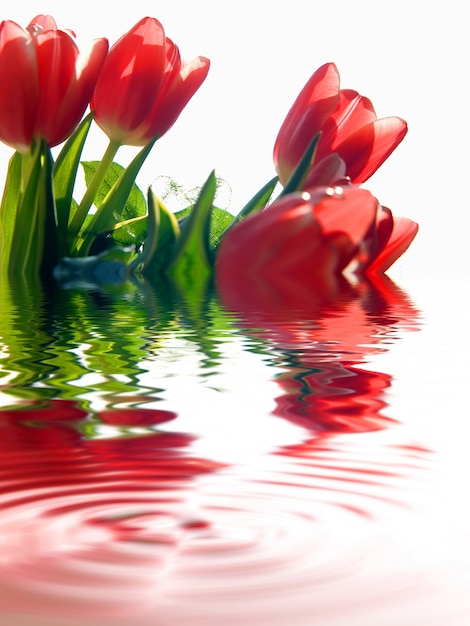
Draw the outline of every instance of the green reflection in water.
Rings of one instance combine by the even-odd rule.
[[[177,354],[173,360],[168,358],[172,345],[177,350],[182,341],[194,360],[194,376],[208,376],[221,361],[221,340],[229,337],[233,326],[230,316],[219,306],[210,285],[199,286],[197,291],[185,291],[168,282],[128,282],[104,288],[80,284],[62,287],[56,284],[45,286],[23,283],[0,285],[0,405],[6,407],[20,403],[46,403],[53,398],[72,400],[90,415],[86,428],[91,433],[95,422],[99,423],[96,412],[103,409],[143,406],[157,401],[164,388],[158,378],[150,387],[142,385],[141,378],[146,371],[144,363],[163,357],[168,359],[168,372],[177,374],[178,363]]]
[[[87,416],[78,426],[85,436],[99,436],[104,427],[103,411],[129,409],[155,409],[171,385],[168,378],[173,377],[183,398],[191,393],[189,383],[199,379],[217,392],[223,389],[215,374],[226,372],[235,380],[240,373],[252,390],[258,381],[236,359],[230,361],[229,343],[267,365],[281,395],[275,398],[274,414],[318,432],[336,432],[338,425],[353,430],[370,427],[371,416],[381,428],[382,395],[392,382],[390,376],[366,371],[361,366],[371,355],[384,350],[405,330],[416,328],[417,311],[407,295],[388,279],[382,278],[374,282],[350,283],[331,280],[323,290],[303,290],[290,282],[279,286],[246,281],[241,285],[220,285],[218,295],[210,283],[187,286],[168,282],[128,282],[102,287],[81,282],[63,286],[53,284],[43,287],[21,283],[0,285],[0,406],[25,409],[42,405],[47,411],[54,399],[69,402]],[[124,425],[117,435],[133,434]]]

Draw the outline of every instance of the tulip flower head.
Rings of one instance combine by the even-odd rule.
[[[318,69],[311,77],[295,101],[284,121],[278,134],[274,148],[274,163],[282,185],[286,183],[312,140],[317,134],[321,133],[315,156],[315,168],[324,160],[335,153],[344,162],[346,173],[352,183],[359,184],[365,182],[389,156],[406,135],[407,123],[399,117],[390,117],[378,119],[371,101],[354,90],[340,89],[340,76],[334,63],[327,63]],[[312,171],[312,178],[307,177],[305,188],[316,184],[316,175]],[[333,177],[330,183],[336,182]]]
[[[141,20],[115,43],[111,48],[96,87],[91,105],[95,112],[95,120],[112,141],[121,144],[140,146],[147,144],[155,136],[161,137],[174,123],[183,109],[205,79],[209,69],[209,60],[204,57],[199,57],[188,63],[181,60],[179,49],[165,34],[163,27],[159,21],[154,18],[146,17]]]
[[[28,151],[35,140],[44,139],[50,147],[63,142],[73,131],[80,121],[89,103],[97,78],[107,54],[108,42],[103,38],[95,40],[86,51],[80,52],[75,42],[73,33],[57,29],[54,19],[47,15],[37,15],[25,29],[12,21],[3,21],[0,25],[0,140],[22,153]]]
[[[259,275],[261,279],[274,280],[279,284],[293,280],[307,289],[332,277],[347,273],[366,274],[384,273],[390,266],[408,247],[416,234],[418,227],[414,222],[405,218],[394,219],[390,210],[382,207],[370,192],[357,186],[345,187],[317,187],[310,192],[288,194],[264,210],[248,217],[229,230],[224,237],[218,251],[216,262],[216,276],[219,283],[242,283],[245,276]]]

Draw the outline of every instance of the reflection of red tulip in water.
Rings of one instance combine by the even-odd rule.
[[[44,619],[82,620],[100,623],[102,617],[141,610],[145,603],[155,603],[156,586],[186,533],[202,527],[205,523],[188,503],[192,483],[197,476],[217,470],[221,465],[205,459],[191,457],[186,450],[193,440],[190,434],[157,430],[159,424],[174,419],[176,414],[167,410],[135,408],[105,410],[101,420],[78,407],[75,402],[68,400],[48,400],[0,410],[1,437],[0,442],[0,538],[8,538],[2,545],[0,564],[0,613],[28,614],[42,624]]]
[[[333,63],[327,63],[318,69],[309,80],[295,101],[280,129],[274,148],[274,162],[282,184],[286,183],[312,139],[320,132],[322,133],[317,149],[315,160],[315,166],[335,152],[345,164],[345,171],[337,173],[349,176],[352,183],[362,183],[368,179],[394,150],[404,137],[407,131],[407,123],[397,117],[377,119],[373,106],[369,99],[352,90],[340,89],[339,72]],[[314,182],[307,178],[306,189]]]
[[[209,69],[209,60],[201,56],[189,62],[182,62],[178,48],[165,34],[162,26],[157,19],[146,17],[141,20],[115,43],[110,50],[96,87],[91,106],[96,111],[95,120],[112,140],[121,144],[144,145],[155,136],[162,136],[174,123],[183,109],[205,79]]]
[[[177,418],[173,411],[137,408],[104,410],[99,420],[94,420],[93,425],[95,430],[102,424],[116,429],[113,437],[85,437],[81,431],[86,431],[88,413],[77,406],[74,401],[54,399],[42,403],[38,401],[12,408],[0,410],[0,423],[3,427],[0,442],[0,452],[5,463],[14,459],[16,467],[20,467],[24,479],[31,471],[31,477],[37,476],[37,467],[30,460],[54,459],[57,464],[57,481],[68,482],[60,463],[65,462],[68,468],[74,467],[75,480],[82,478],[101,480],[100,473],[121,470],[123,480],[135,480],[147,477],[152,480],[156,477],[155,468],[162,467],[165,474],[173,474],[173,478],[184,478],[215,468],[209,461],[190,459],[180,459],[180,449],[191,443],[193,437],[183,433],[161,432],[156,429],[158,425]],[[147,468],[139,462],[144,460],[150,462]],[[177,462],[168,464],[168,459],[178,458]],[[132,428],[138,428],[138,435],[133,433]],[[150,465],[154,472],[149,474]]]
[[[388,374],[363,370],[350,365],[344,365],[339,361],[324,361],[320,358],[310,370],[306,364],[302,364],[297,370],[292,370],[281,376],[276,380],[285,393],[276,399],[277,407],[274,414],[314,431],[320,437],[341,433],[370,431],[386,428],[392,421],[379,413],[386,407],[383,397],[385,390],[390,386],[391,378]]]
[[[268,341],[285,358],[281,362],[287,371],[276,379],[284,393],[276,399],[277,407],[273,413],[313,431],[322,437],[341,432],[353,432],[385,428],[390,422],[381,412],[385,405],[383,395],[391,381],[388,374],[365,370],[361,364],[367,361],[367,356],[382,350],[381,342],[390,338],[401,328],[414,329],[417,313],[405,294],[389,279],[382,276],[353,285],[341,278],[330,277],[318,283],[319,289],[302,290],[302,284],[283,280],[264,281],[255,275],[241,283],[220,282],[219,291],[223,305],[240,319],[239,323],[253,335]]]
[[[261,279],[273,280],[278,284],[296,282],[305,289],[314,289],[333,280],[341,273],[352,271],[359,273],[383,273],[407,249],[417,232],[417,224],[405,218],[394,218],[390,210],[380,206],[376,199],[369,191],[356,187],[317,187],[308,194],[289,194],[266,209],[247,218],[228,231],[221,243],[216,263],[216,276],[219,287],[229,289],[231,285],[240,288],[247,276],[257,276]]]
[[[102,425],[116,428],[115,437],[85,437],[82,433],[86,428],[89,413],[77,406],[76,401],[53,399],[45,401],[36,401],[18,405],[14,408],[0,409],[0,423],[3,428],[0,449],[4,461],[7,456],[14,457],[17,463],[21,463],[21,456],[33,453],[42,454],[59,459],[64,455],[72,462],[76,453],[75,460],[84,459],[84,454],[95,456],[96,469],[101,465],[104,470],[107,463],[106,458],[118,460],[117,452],[122,448],[122,453],[126,456],[124,465],[132,470],[132,451],[154,454],[152,461],[158,464],[158,454],[162,453],[165,458],[169,456],[179,456],[179,449],[187,445],[193,440],[192,436],[180,433],[160,432],[156,427],[177,417],[176,413],[166,410],[136,408],[103,410],[92,422],[94,430]],[[204,465],[204,461],[199,464],[194,464],[196,474]],[[182,469],[182,475],[188,476],[187,469]],[[140,429],[137,435],[133,433],[132,428]],[[23,470],[27,469],[27,456]]]
[[[70,33],[58,29],[52,17],[40,15],[31,21],[26,30],[10,20],[0,23],[0,140],[20,151],[28,151],[34,139],[43,139],[51,146],[61,143],[70,135],[80,121],[89,102],[98,76],[106,56],[108,45],[106,38],[95,40],[88,50],[80,53],[74,40]]]
[[[25,405],[20,403],[16,408],[0,409],[0,423],[2,427],[2,436],[0,440],[0,451],[4,462],[14,457],[16,463],[21,464],[23,454],[23,462],[26,469],[29,464],[27,455],[46,448],[51,452],[60,456],[68,456],[71,450],[75,449],[80,439],[80,434],[74,426],[87,418],[87,412],[78,407],[74,401],[57,399],[52,401],[43,402],[39,401],[29,402]],[[30,470],[34,475],[35,469],[31,465]]]

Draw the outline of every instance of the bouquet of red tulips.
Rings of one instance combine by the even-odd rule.
[[[396,218],[360,185],[370,177],[406,135],[406,122],[396,117],[377,119],[370,100],[351,90],[340,89],[338,72],[333,62],[323,66],[310,78],[286,117],[274,145],[274,164],[277,174],[235,215],[214,205],[216,178],[212,171],[193,205],[173,214],[150,188],[145,196],[136,185],[136,177],[156,141],[169,130],[207,76],[210,61],[203,56],[186,63],[158,20],[146,16],[110,47],[104,38],[93,41],[87,50],[79,52],[73,32],[58,29],[52,17],[39,15],[24,29],[11,20],[0,23],[0,140],[13,149],[0,208],[0,270],[2,277],[47,278],[72,273],[90,272],[106,281],[118,277],[167,275],[189,284],[215,276],[217,281],[243,280],[243,276],[257,274],[263,279],[294,274],[309,288],[322,275],[382,273],[405,251],[417,232],[417,224],[405,218]],[[97,124],[110,139],[101,161],[81,161],[82,153],[92,123]],[[134,159],[125,168],[113,160],[123,144],[141,147]],[[77,200],[76,181],[81,166],[87,191]],[[280,187],[277,199],[272,195]]]

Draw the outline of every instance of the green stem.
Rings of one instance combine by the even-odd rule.
[[[87,256],[89,253],[97,234],[105,230],[109,230],[116,225],[116,221],[122,220],[122,214],[138,173],[141,167],[156,141],[158,136],[156,136],[146,144],[134,158],[128,166],[120,175],[117,181],[116,180],[97,210],[91,217],[86,227],[76,238],[73,244],[72,251],[72,256]]]
[[[20,188],[14,219],[10,256],[8,262],[8,270],[10,275],[24,276],[30,273],[34,275],[38,269],[36,252],[37,252],[38,220],[38,213],[39,209],[38,198],[40,191],[41,152],[39,145],[33,145],[29,152],[21,155],[21,167]]]
[[[49,146],[44,142],[42,142],[42,163],[40,183],[40,188],[38,196],[38,200],[40,204],[40,211],[39,215],[41,222],[39,249],[40,255],[38,260],[42,277],[50,278],[59,258],[59,234],[57,214],[57,209],[54,192],[53,181],[53,169],[54,161]]]
[[[33,145],[28,153],[21,153],[21,183],[20,194],[23,194],[28,181],[31,175],[32,170],[34,166],[36,156],[36,152],[38,149],[36,145]]]
[[[69,225],[69,231],[78,234],[81,229],[95,198],[99,191],[108,170],[111,165],[116,154],[121,145],[120,143],[111,140],[108,145],[106,150],[100,163]],[[77,241],[73,245],[76,248]]]

